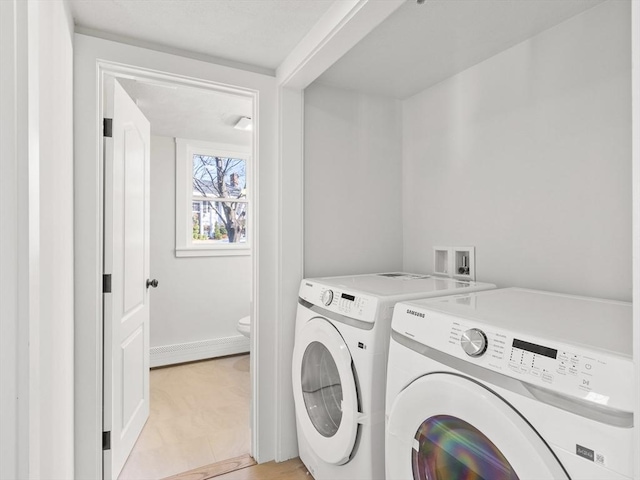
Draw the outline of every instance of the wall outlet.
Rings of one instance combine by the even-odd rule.
[[[454,264],[452,277],[455,278],[475,281],[475,247],[453,247],[453,260]]]

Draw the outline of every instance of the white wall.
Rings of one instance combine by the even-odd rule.
[[[401,172],[402,150],[401,115],[400,101],[366,95],[313,83],[305,90],[304,143],[304,229],[305,241],[304,260],[305,276],[310,277],[398,270],[402,268],[402,181]]]
[[[505,286],[520,286],[624,300],[631,300],[631,165],[630,2],[607,2],[493,57],[403,102],[404,269],[431,272],[433,245],[475,245],[477,279]]]
[[[244,339],[236,330],[238,319],[250,314],[250,302],[252,267],[251,256],[206,257],[175,257],[175,185],[176,179],[175,138],[151,136],[151,277],[159,280],[159,287],[151,292],[151,309],[150,342],[153,357],[154,347],[179,344],[232,336]]]
[[[2,189],[0,278],[2,359],[0,372],[2,389],[0,441],[0,478],[73,479],[73,225],[72,182],[73,178],[72,81],[72,20],[64,2],[1,2],[2,14],[2,173],[0,177]]]

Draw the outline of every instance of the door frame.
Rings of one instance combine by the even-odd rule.
[[[252,395],[251,436],[252,453],[259,462],[274,459],[274,425],[273,412],[276,407],[276,395],[273,389],[273,372],[277,354],[270,348],[260,350],[258,345],[274,345],[276,336],[274,325],[277,300],[279,294],[275,264],[280,230],[270,227],[279,220],[275,215],[278,186],[276,92],[275,78],[260,74],[202,62],[76,34],[74,75],[75,131],[75,259],[75,475],[80,478],[102,478],[103,326],[102,310],[103,238],[103,151],[102,146],[103,76],[133,77],[210,89],[243,92],[254,99],[255,136],[253,156],[255,160],[254,217],[252,264],[253,275],[251,312],[253,319],[251,369]],[[263,169],[259,167],[258,158],[262,159]]]
[[[100,60],[97,64],[99,85],[99,119],[105,118],[105,79],[108,75],[116,81],[120,78],[133,78],[153,82],[159,82],[169,85],[195,87],[201,89],[204,95],[208,89],[214,92],[226,92],[252,99],[253,138],[250,153],[252,160],[252,182],[250,198],[255,199],[252,203],[252,214],[249,220],[249,231],[252,254],[251,283],[251,298],[256,299],[256,295],[258,279],[258,268],[256,252],[258,248],[258,236],[255,231],[255,227],[259,222],[259,202],[255,201],[259,187],[259,153],[257,147],[257,140],[260,128],[260,120],[258,110],[258,91],[253,89],[228,85],[209,80],[185,77],[165,72],[153,71],[133,66],[114,63]],[[250,421],[251,431],[250,454],[256,457],[259,449],[258,420],[259,413],[256,403],[257,395],[252,393],[258,391],[258,381],[260,364],[256,359],[260,356],[251,354],[250,359],[250,378],[252,390],[250,406]],[[250,336],[250,353],[258,352],[258,336],[255,327],[258,323],[259,310],[257,301],[253,301],[250,308],[254,327],[254,334]],[[101,189],[104,201],[101,211],[100,223],[103,223],[105,204],[111,200],[104,198],[104,175],[102,170],[100,176]],[[104,382],[104,366],[105,352],[103,348],[102,353],[102,377]],[[100,150],[100,164],[104,165],[104,149]],[[102,333],[105,327],[105,316],[101,315]],[[102,243],[102,252],[105,245],[103,236]],[[176,229],[180,227],[176,223]]]

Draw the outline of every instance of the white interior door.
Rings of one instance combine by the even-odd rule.
[[[104,302],[104,430],[110,437],[109,447],[104,450],[104,479],[117,478],[149,415],[149,292],[147,280],[149,276],[149,208],[150,124],[115,78],[107,77],[105,81],[105,117],[111,118],[111,138],[106,131],[104,141],[105,190],[104,195],[105,224],[104,229],[104,272],[106,276]]]

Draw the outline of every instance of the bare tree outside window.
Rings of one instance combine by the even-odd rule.
[[[238,243],[246,241],[247,210],[246,189],[246,160],[242,159],[194,154],[193,159],[193,240],[221,243]]]

